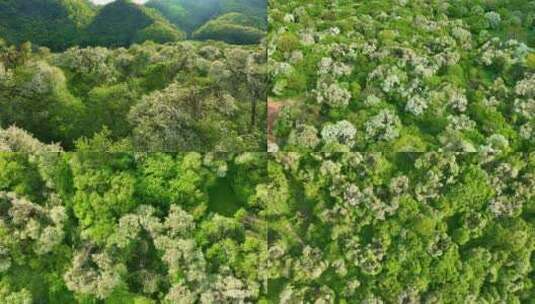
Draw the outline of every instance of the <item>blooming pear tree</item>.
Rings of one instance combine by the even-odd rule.
[[[533,124],[530,93],[535,43],[533,29],[534,2],[526,0],[517,3],[489,1],[405,1],[395,0],[373,1],[275,1],[270,5],[268,42],[269,92],[271,98],[282,103],[284,115],[278,115],[273,127],[275,142],[271,142],[282,151],[302,151],[308,149],[319,151],[336,151],[327,141],[313,146],[305,144],[296,145],[294,137],[305,125],[321,130],[344,119],[356,128],[355,142],[349,149],[353,151],[481,151],[487,147],[486,137],[503,136],[513,151],[531,151]],[[449,121],[470,121],[470,128],[460,127],[454,131]],[[347,151],[346,147],[339,146],[337,151]]]

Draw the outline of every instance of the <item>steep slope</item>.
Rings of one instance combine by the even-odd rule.
[[[223,14],[231,12],[238,12],[248,16],[254,20],[256,26],[262,29],[267,30],[267,8],[268,4],[266,0],[221,0],[222,4],[222,12]]]
[[[194,0],[151,0],[144,5],[158,10],[171,22],[183,30],[190,34],[207,22],[224,14],[233,12],[242,13],[255,20],[255,25],[263,29],[267,27],[266,15],[267,15],[267,0],[206,0],[202,1]]]
[[[94,4],[99,5],[105,5],[110,3],[116,0],[89,0],[92,1]],[[148,1],[146,0],[131,0],[135,3],[139,4],[143,4]]]
[[[4,37],[9,43],[18,44],[29,41],[39,45],[43,45],[55,50],[61,50],[72,44],[77,38],[80,29],[89,23],[94,14],[94,7],[86,0],[0,0],[0,36]]]
[[[265,36],[265,32],[256,27],[257,24],[254,18],[238,13],[228,13],[208,22],[193,33],[192,38],[200,40],[219,40],[234,44],[254,44],[259,43],[261,39]]]
[[[91,23],[87,28],[84,40],[81,44],[86,45],[123,46],[127,46],[132,43],[139,42],[146,40],[153,40],[160,43],[179,40],[185,35],[168,22],[154,10],[138,5],[128,0],[118,0],[107,5],[101,8]]]
[[[197,28],[218,14],[219,10],[218,5],[218,0],[193,1],[185,0],[151,0],[144,6],[153,8],[159,11],[171,22],[188,33],[192,32]]]

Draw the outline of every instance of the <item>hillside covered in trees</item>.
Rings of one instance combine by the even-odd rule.
[[[105,6],[97,7],[87,0],[5,0],[0,2],[0,37],[4,38],[8,43],[19,45],[25,42],[31,42],[37,45],[47,47],[55,51],[62,51],[69,47],[77,45],[84,46],[106,46],[111,47],[124,46],[149,40],[162,43],[180,40],[186,37],[184,33],[171,24],[155,11],[136,4],[128,0],[117,0]]]
[[[279,109],[273,128],[271,150],[302,151],[437,151],[482,151],[497,150],[532,151],[534,146],[535,114],[535,2],[528,0],[433,0],[331,1],[271,0],[269,14],[269,54],[271,107]]]
[[[220,40],[234,44],[252,44],[260,42],[265,35],[265,32],[258,28],[255,19],[246,15],[238,13],[228,13],[209,21],[192,33],[192,38],[198,40]]]
[[[0,285],[0,304],[535,304],[535,156],[533,152],[535,121],[535,1],[525,0],[269,0],[269,20],[265,0],[103,0],[99,6],[84,0],[0,0]]]
[[[267,0],[171,0],[149,0],[145,5],[159,11],[178,27],[190,34],[201,27],[202,25],[223,15],[231,13],[237,13],[253,21],[246,26],[256,27],[263,30],[267,29]],[[237,21],[237,25],[242,24]]]
[[[257,44],[265,36],[267,12],[265,0],[244,1],[216,0],[191,1],[187,0],[152,0],[144,5],[128,0],[116,0],[103,5],[95,5],[89,0],[2,0],[0,4],[0,36],[10,44],[20,45],[25,42],[31,42],[37,45],[47,47],[54,51],[61,51],[73,46],[83,46],[126,47],[134,43],[141,43],[149,40],[159,43],[179,41],[188,37],[202,40],[213,39],[238,44]],[[214,21],[204,28],[201,35],[191,35],[209,21]],[[241,16],[237,17],[228,17],[215,22],[218,17],[226,14]],[[233,32],[225,35],[226,30]]]
[[[45,144],[58,144],[67,151],[90,146],[96,151],[266,151],[266,127],[267,61],[264,44],[260,43],[265,34],[265,23],[261,22],[260,2],[242,3],[223,1],[217,6],[188,6],[191,2],[184,2],[184,18],[193,19],[195,14],[209,16],[206,26],[201,24],[193,36],[198,40],[186,40],[188,34],[169,22],[157,9],[127,0],[117,0],[104,5],[95,5],[87,0],[5,0],[0,2],[0,129],[19,128]]]
[[[25,130],[43,143],[59,143],[66,151],[82,146],[92,146],[95,151],[121,150],[132,151],[265,151],[266,89],[265,54],[261,46],[242,47],[218,43],[185,42],[165,45],[148,42],[128,48],[109,49],[100,47],[71,48],[61,53],[53,53],[41,48],[33,50],[31,44],[24,44],[19,48],[0,44],[0,128],[16,126]]]

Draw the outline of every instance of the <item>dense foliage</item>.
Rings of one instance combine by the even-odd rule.
[[[431,0],[335,1],[271,0],[269,15],[269,43],[270,91],[273,109],[283,106],[273,127],[273,141],[271,150],[304,151],[420,151],[433,150],[456,151],[484,151],[500,149],[531,151],[535,141],[535,2],[528,0]]]
[[[268,165],[271,192],[268,196],[269,247],[268,288],[270,303],[405,303],[409,304],[456,303],[532,303],[535,298],[535,154],[451,153],[395,153],[391,154],[367,153],[274,153]]]
[[[73,43],[77,39],[82,28],[88,25],[95,13],[93,7],[85,0],[2,0],[0,3],[0,36],[13,43],[19,44],[30,40],[37,44],[47,46],[53,49],[64,49]]]
[[[71,48],[61,53],[51,53],[45,48],[34,49],[27,43],[18,48],[0,43],[0,128],[7,128],[14,125],[25,130],[44,143],[59,143],[65,150],[73,150],[76,146],[101,151],[122,149],[140,151],[265,151],[266,89],[265,53],[262,46],[240,47],[217,43],[182,42],[164,45],[148,42],[128,48],[108,49],[100,47],[88,48]]]
[[[162,43],[180,40],[184,38],[185,34],[177,29],[155,11],[147,9],[145,7],[123,0],[117,0],[101,8],[92,21],[85,30],[85,38],[82,38],[81,45],[116,46],[128,46],[133,43],[137,42],[139,43],[147,40],[151,40],[155,42]]]
[[[192,38],[199,40],[219,40],[234,44],[258,44],[264,38],[265,34],[263,31],[255,27],[255,23],[253,19],[248,16],[238,13],[228,13],[208,22],[193,33]]]
[[[47,47],[54,51],[62,51],[75,45],[84,46],[126,47],[134,43],[141,43],[148,40],[159,43],[172,42],[185,39],[186,35],[199,40],[218,40],[238,44],[256,44],[266,35],[267,23],[267,0],[153,0],[141,6],[130,0],[116,0],[102,6],[95,6],[88,0],[1,0],[0,5],[0,36],[12,44],[19,45],[25,42],[31,42],[37,45]]]
[[[0,5],[0,35],[10,43],[18,45],[28,41],[41,46],[45,46],[55,51],[60,51],[74,45],[109,46],[127,46],[135,42],[150,40],[157,42],[169,42],[183,39],[185,34],[167,21],[156,11],[133,3],[129,0],[118,0],[102,7],[96,7],[87,0],[1,0]]]
[[[162,303],[251,303],[265,297],[267,283],[264,276],[267,256],[266,223],[259,211],[262,207],[255,187],[265,185],[266,154],[157,154],[98,154],[86,153],[54,153],[0,153],[0,302],[13,304],[34,303],[135,303],[139,304]]]
[[[175,25],[189,34],[191,34],[198,29],[204,24],[223,15],[230,13],[237,13],[245,15],[253,21],[253,26],[258,29],[265,30],[267,27],[267,0],[151,0],[145,5],[159,11]]]
[[[535,2],[531,0],[270,0],[269,29],[265,19],[265,0],[150,0],[145,7],[123,0],[97,7],[80,0],[42,0],[42,11],[31,11],[32,0],[0,0],[0,43],[0,303],[162,304],[306,304],[459,304],[535,304],[535,153],[518,153],[533,150],[535,140]],[[267,54],[262,38],[268,29]],[[265,152],[268,134],[271,154]],[[199,41],[179,41],[185,36]]]
[[[5,303],[280,303],[529,303],[535,298],[534,272],[535,230],[535,154],[478,153],[453,154],[449,153],[276,153],[269,156],[264,153],[225,154],[219,153],[66,153],[39,152],[35,153],[0,153],[0,302]],[[0,149],[5,150],[17,145],[29,151],[39,144],[12,128],[0,132]],[[41,150],[56,151],[58,146],[41,146]]]

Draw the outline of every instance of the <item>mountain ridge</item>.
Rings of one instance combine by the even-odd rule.
[[[77,45],[82,46],[124,47],[149,40],[159,43],[171,42],[185,39],[208,40],[218,40],[234,44],[256,44],[264,37],[267,29],[267,0],[150,0],[143,4],[136,0],[117,0],[101,5],[89,0],[0,0],[0,35],[8,44],[19,45],[28,41],[35,45],[47,47],[56,53]]]
[[[110,47],[127,46],[133,43],[151,40],[161,43],[181,40],[185,37],[184,33],[169,22],[155,10],[138,4],[130,0],[118,0],[102,6],[97,6],[87,0],[5,0],[0,2],[0,35],[9,43],[17,45],[29,41],[34,44],[47,47],[55,51],[60,51],[75,45],[88,46],[103,46]]]
[[[185,35],[178,29],[171,24],[156,11],[138,4],[130,0],[117,0],[101,7],[89,25],[86,29],[86,36],[89,39],[81,44],[86,45],[127,46],[133,43],[151,40],[161,43],[175,41],[183,39]],[[155,36],[148,35],[143,31],[153,32]]]
[[[4,38],[7,42],[14,44],[20,44],[27,41],[46,46],[55,50],[64,49],[76,39],[81,27],[85,26],[95,13],[93,5],[87,0],[5,0],[0,2],[0,36]]]
[[[208,22],[228,13],[239,13],[247,16],[255,21],[255,27],[265,31],[267,28],[267,4],[266,0],[206,0],[202,1],[194,0],[149,0],[144,6],[156,9],[172,23],[190,35]]]

